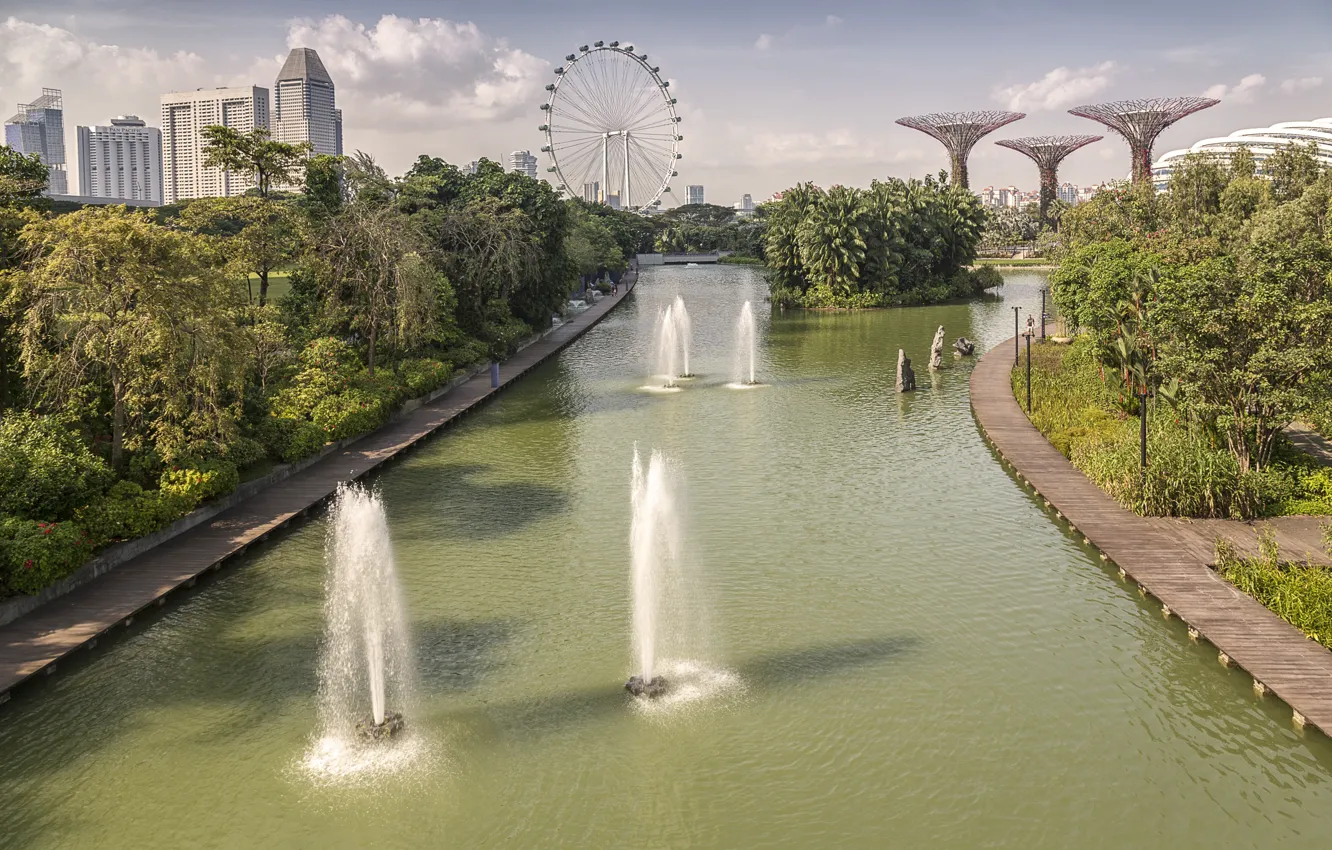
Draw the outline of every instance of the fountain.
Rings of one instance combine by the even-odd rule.
[[[659,451],[653,451],[645,471],[636,448],[632,470],[631,497],[632,517],[630,534],[633,626],[632,648],[639,671],[626,682],[626,689],[635,696],[656,697],[665,693],[669,684],[657,671],[657,650],[663,627],[664,615],[663,592],[679,558],[681,540],[670,468]]]
[[[402,709],[410,700],[412,676],[405,615],[384,508],[378,495],[356,484],[340,484],[330,516],[327,553],[331,568],[326,583],[326,626],[319,669],[319,713],[326,737],[341,739],[353,730],[358,737],[373,740],[389,738],[405,729],[402,713],[388,708],[390,703]]]
[[[678,297],[659,314],[654,332],[654,360],[653,365],[655,372],[663,377],[664,383],[661,389],[673,390],[678,388],[677,383],[678,379],[694,377],[689,370],[689,351],[691,339],[691,323],[682,299]]]
[[[735,380],[726,386],[735,389],[746,389],[758,386],[755,370],[756,344],[756,325],[751,302],[744,301],[736,327],[735,363],[734,361]]]

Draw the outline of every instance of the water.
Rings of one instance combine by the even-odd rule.
[[[757,384],[755,366],[757,341],[756,324],[751,302],[747,300],[742,306],[736,328],[736,365],[735,386],[753,386]]]
[[[312,740],[320,735],[318,663],[325,626],[326,518],[269,541],[194,590],[0,707],[0,846],[30,848],[330,847],[785,848],[1323,848],[1332,829],[1332,748],[1318,733],[1296,734],[1286,706],[1254,696],[1247,676],[1228,668],[1063,531],[1000,469],[977,433],[966,396],[972,358],[948,358],[904,398],[892,391],[898,347],[922,365],[938,325],[987,347],[1012,335],[1014,303],[1039,311],[1038,275],[1015,275],[996,297],[970,303],[867,313],[770,312],[759,276],[739,266],[645,269],[637,292],[569,350],[378,478],[409,622],[419,683],[404,748],[367,783],[325,782],[306,767]],[[674,682],[673,662],[687,668],[692,702],[635,701],[622,687],[639,662],[629,655],[633,446],[658,450],[674,465],[682,569],[705,584],[681,650],[658,647],[656,670]],[[685,392],[640,393],[658,311],[681,295],[693,317],[692,381]],[[754,302],[762,392],[732,392],[736,316],[745,300]]]
[[[636,673],[646,685],[656,682],[656,649],[662,617],[661,605],[668,573],[674,566],[680,553],[680,534],[670,473],[661,452],[652,452],[648,468],[644,470],[638,452],[634,452],[632,472],[632,516],[630,529],[633,644],[637,665]]]

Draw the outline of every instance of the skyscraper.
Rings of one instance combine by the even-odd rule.
[[[43,88],[41,97],[29,104],[19,104],[17,113],[5,123],[5,144],[21,154],[38,154],[48,169],[47,195],[68,195],[68,186],[63,128],[63,106],[61,90]]]
[[[538,159],[527,150],[516,151],[510,153],[510,171],[518,173],[522,173],[533,179],[538,179]]]
[[[111,119],[109,126],[77,127],[77,141],[81,193],[89,197],[150,201],[160,204],[163,200],[162,140],[160,129],[147,126],[138,116],[129,115]]]
[[[223,125],[244,133],[259,127],[269,128],[269,91],[263,87],[249,86],[168,93],[162,96],[162,123],[163,201],[169,205],[183,199],[205,197],[224,197],[240,195],[255,185],[250,177],[204,166],[203,129],[211,125]]]
[[[687,205],[705,204],[704,185],[689,185],[687,188]]]
[[[309,142],[312,154],[341,155],[341,112],[335,107],[335,87],[316,51],[309,48],[296,48],[291,50],[276,80],[274,88],[274,138],[278,141],[296,144]]]
[[[582,196],[585,201],[592,203],[597,203],[601,201],[600,190],[601,189],[599,181],[590,182],[584,183]]]

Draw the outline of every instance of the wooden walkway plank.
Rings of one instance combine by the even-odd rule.
[[[0,703],[11,689],[43,670],[54,671],[56,662],[150,606],[164,602],[167,595],[178,588],[192,585],[198,577],[304,514],[335,492],[338,485],[350,478],[361,478],[472,410],[572,343],[623,301],[632,290],[631,284],[621,296],[604,298],[500,364],[500,388],[491,388],[489,371],[482,372],[432,402],[384,426],[288,478],[261,491],[210,521],[187,531],[0,628]]]
[[[1332,654],[1249,596],[1228,583],[1209,567],[1216,535],[1245,542],[1257,534],[1253,524],[1220,520],[1186,521],[1140,517],[1122,508],[1059,453],[1028,419],[1013,394],[1010,381],[1012,338],[981,356],[970,378],[971,406],[982,432],[1007,466],[1011,466],[1025,489],[1035,492],[1128,577],[1218,648],[1226,657],[1291,706],[1298,720],[1332,735]],[[1275,529],[1285,552],[1306,544],[1316,522],[1293,518]]]

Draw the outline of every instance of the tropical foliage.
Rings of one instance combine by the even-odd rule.
[[[772,296],[779,304],[812,307],[872,307],[929,303],[977,294],[1001,281],[994,269],[970,270],[986,217],[975,196],[949,185],[942,175],[937,179],[875,181],[868,190],[837,186],[826,190],[804,183],[786,190],[779,201],[765,205],[764,256],[772,272]]]

